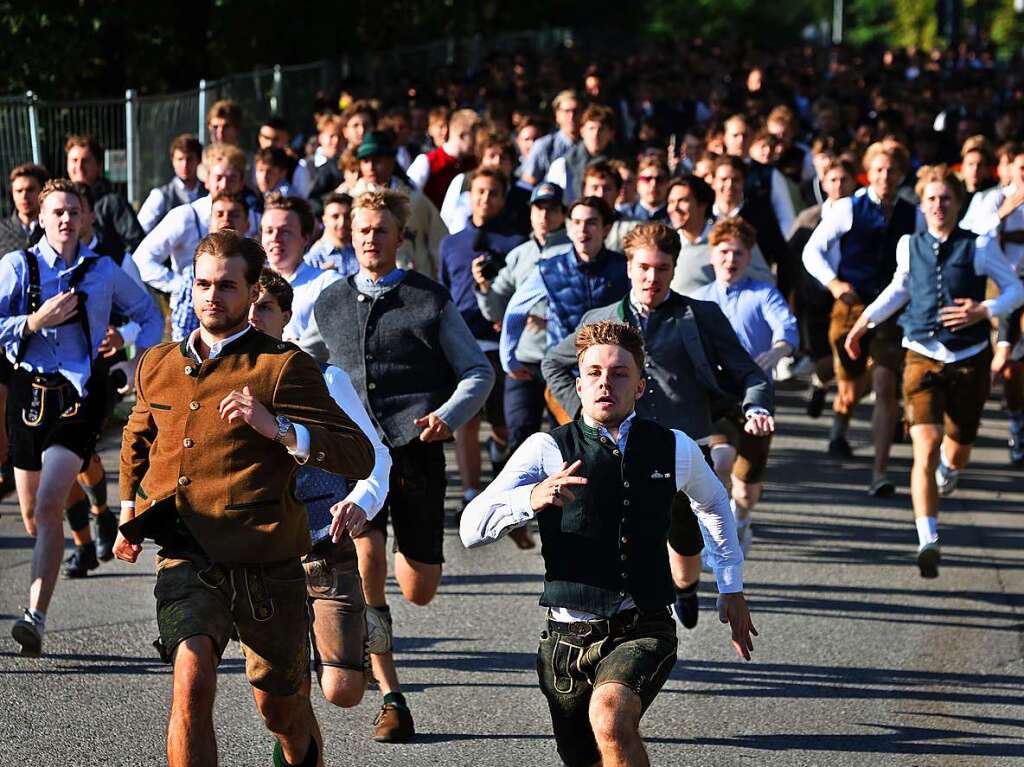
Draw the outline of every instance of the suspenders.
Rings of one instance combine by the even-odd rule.
[[[35,254],[28,250],[23,250],[22,255],[26,262],[29,283],[27,291],[27,300],[26,313],[30,314],[39,310],[41,303],[41,282],[38,258]],[[78,320],[85,338],[90,357],[90,367],[92,363],[92,343],[91,332],[85,307],[85,300],[80,295],[78,305]],[[68,283],[69,290],[75,290],[81,283],[96,259],[86,258],[72,273]],[[18,367],[26,353],[31,336],[21,340],[13,367]]]

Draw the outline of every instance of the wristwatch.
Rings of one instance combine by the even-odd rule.
[[[286,416],[276,416],[277,428],[277,432],[274,438],[274,442],[282,443],[288,433],[293,427],[292,423]]]

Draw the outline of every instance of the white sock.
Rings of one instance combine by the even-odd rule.
[[[29,608],[27,611],[35,622],[40,633],[42,633],[45,629],[46,616],[45,612],[33,608]]]
[[[937,522],[937,517],[917,517],[915,519],[919,540],[920,547],[930,543],[938,543]]]
[[[812,373],[810,380],[811,384],[814,388],[822,389],[827,388],[827,384],[824,383],[820,378],[817,373]]]

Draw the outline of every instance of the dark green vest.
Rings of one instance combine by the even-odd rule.
[[[674,596],[666,546],[673,497],[676,492],[675,461],[675,438],[671,431],[653,422],[637,418],[632,423],[624,456],[613,441],[579,420],[553,430],[552,434],[565,461],[584,460],[580,475],[588,478],[588,485],[572,487],[576,499],[561,508],[550,506],[537,513],[545,565],[545,584],[541,605],[567,608],[605,616],[613,615],[624,598],[630,595],[641,611],[655,610],[673,602]]]

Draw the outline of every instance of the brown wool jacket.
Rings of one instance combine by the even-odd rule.
[[[279,444],[261,435],[240,419],[230,423],[219,416],[218,405],[225,396],[248,385],[253,395],[274,415],[282,415],[308,428],[310,439],[308,464],[356,480],[369,476],[375,458],[369,440],[331,398],[317,363],[299,348],[252,329],[225,347],[217,357],[197,364],[184,342],[159,344],[143,353],[136,372],[137,401],[124,430],[120,463],[120,499],[136,502],[136,518],[121,528],[128,540],[139,544],[174,509],[213,562],[247,564],[276,561],[306,554],[311,547],[306,509],[294,496],[293,476],[300,464]]]

